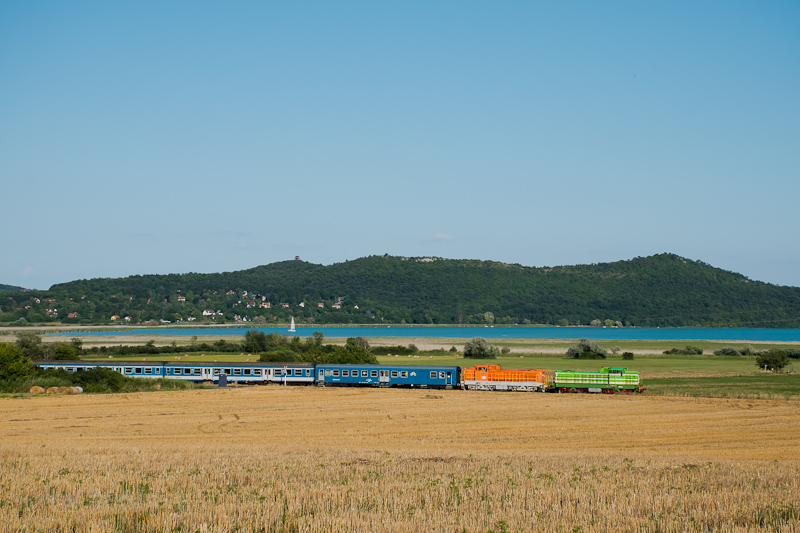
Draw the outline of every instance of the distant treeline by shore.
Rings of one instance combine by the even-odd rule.
[[[291,318],[303,325],[346,324],[524,324],[661,327],[800,327],[800,288],[778,286],[748,279],[744,276],[672,254],[662,254],[611,263],[537,268],[487,261],[373,256],[327,266],[300,261],[285,261],[241,271],[212,274],[179,274],[132,276],[127,278],[82,280],[56,285],[45,291],[5,291],[0,306],[0,325],[51,324],[118,325],[197,324],[239,324],[243,326],[288,323]]]

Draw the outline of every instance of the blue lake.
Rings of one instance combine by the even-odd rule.
[[[53,333],[49,335],[75,336],[142,335],[150,336],[169,335],[191,336],[196,335],[243,335],[252,328],[265,333],[277,332],[288,336],[309,337],[316,331],[322,332],[325,337],[429,337],[471,338],[480,337],[491,339],[515,338],[530,339],[575,339],[584,338],[604,340],[627,339],[671,340],[710,340],[800,342],[800,329],[776,329],[734,328],[726,329],[704,328],[615,328],[565,327],[531,327],[509,326],[480,327],[437,326],[433,327],[407,326],[392,326],[324,327],[298,326],[296,332],[290,334],[285,327],[176,328],[172,327],[135,329],[123,331],[72,331]]]

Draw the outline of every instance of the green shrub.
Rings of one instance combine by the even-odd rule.
[[[775,349],[774,348],[761,353],[756,360],[756,365],[763,369],[765,367],[770,370],[778,372],[789,363],[789,358],[785,350]]]
[[[735,356],[741,356],[742,354],[735,347],[727,346],[714,351],[714,355]]]
[[[631,352],[623,352],[622,357],[623,360],[633,360],[634,358],[634,354]]]
[[[605,359],[607,356],[607,351],[599,346],[596,341],[591,341],[585,338],[580,340],[579,344],[570,347],[567,352],[567,356],[578,359]]]
[[[490,359],[497,358],[498,350],[496,347],[489,345],[485,339],[477,337],[470,340],[465,344],[464,351],[464,357],[467,358]]]
[[[675,348],[668,350],[664,351],[663,354],[668,355],[703,355],[703,349],[693,346],[686,346],[683,348]]]

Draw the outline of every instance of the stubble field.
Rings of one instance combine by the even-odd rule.
[[[394,390],[267,386],[241,389],[0,399],[0,528],[9,531],[204,531],[469,531],[797,531],[800,514],[800,411],[793,401]]]

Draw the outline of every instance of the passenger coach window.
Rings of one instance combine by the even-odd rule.
[[[378,372],[377,370],[374,370],[370,371],[370,376],[372,377],[376,377],[378,376]]]
[[[253,375],[260,376],[261,374],[261,370],[259,369],[254,369],[253,371]]]
[[[342,377],[349,377],[349,370],[342,370]]]
[[[124,373],[129,374],[133,373],[133,368],[131,367],[125,367],[124,369]]]
[[[325,375],[326,377],[330,377],[331,375],[331,370],[329,369],[325,369]]]
[[[444,379],[445,377],[445,372],[439,372],[439,379]]]
[[[219,375],[220,373],[220,369],[216,368],[212,370],[214,375]]]
[[[136,368],[135,370],[135,374],[142,374],[142,369],[140,368]]]
[[[148,374],[152,374],[152,368],[145,368],[145,372],[143,373]]]
[[[408,372],[406,371],[402,371],[400,374],[401,378],[407,378],[408,376]]]
[[[251,375],[251,369],[244,369],[244,375]]]
[[[310,377],[311,375],[311,371],[310,369],[306,369],[305,372],[305,376],[306,376]]]
[[[393,378],[397,378],[399,374],[398,371],[391,371],[391,377]]]
[[[302,376],[302,369],[295,369],[294,371],[294,375],[297,376]]]
[[[193,374],[198,375],[202,374],[201,373],[201,369],[199,368],[194,368],[193,370]]]
[[[333,377],[339,377],[339,370],[333,370]]]
[[[430,378],[432,379],[436,379],[437,375],[437,372],[433,371],[431,372],[430,373]]]
[[[237,368],[238,369],[234,369],[234,375],[241,375],[241,369]]]

